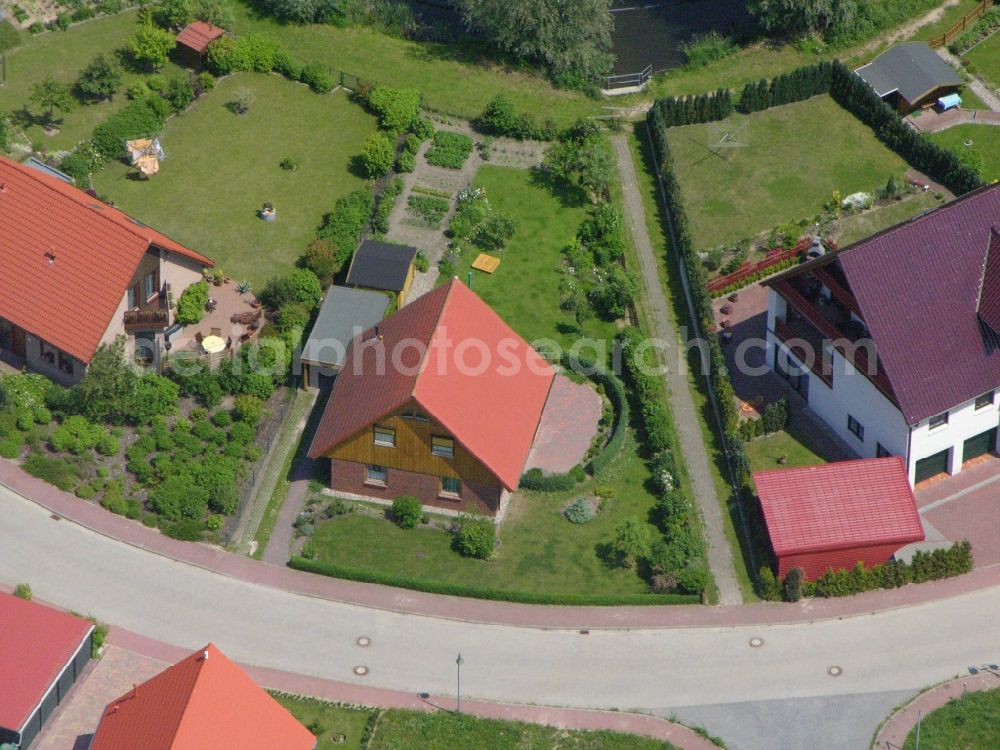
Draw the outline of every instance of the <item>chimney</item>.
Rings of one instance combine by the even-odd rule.
[[[209,657],[209,653],[207,649],[205,649],[202,653],[201,657],[200,658],[201,661],[207,661]]]
[[[56,254],[55,253],[54,248],[50,248],[44,255],[48,262],[48,266],[54,266],[56,258]]]

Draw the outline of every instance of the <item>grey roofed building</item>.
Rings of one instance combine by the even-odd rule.
[[[366,239],[355,252],[347,276],[346,282],[348,286],[361,287],[396,292],[405,292],[412,277],[412,267],[417,251],[415,247],[385,243]]]
[[[335,370],[341,366],[348,345],[355,336],[380,322],[383,318],[390,302],[388,296],[382,293],[337,286],[331,286],[327,291],[316,321],[302,351],[300,359],[303,365],[304,383],[309,384],[310,366]]]
[[[954,89],[962,85],[963,81],[953,69],[925,42],[910,42],[895,45],[877,57],[870,63],[854,71],[882,98],[898,96],[897,110],[908,111],[918,107],[927,101],[929,96],[936,93],[941,89]]]

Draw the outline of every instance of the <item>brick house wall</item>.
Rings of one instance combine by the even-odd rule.
[[[439,495],[441,477],[389,467],[387,471],[387,480],[384,486],[366,481],[367,464],[331,458],[330,463],[330,486],[332,490],[373,497],[390,501],[402,495],[411,495],[417,497],[423,505],[462,511],[472,505],[477,512],[493,516],[499,509],[503,488],[499,483],[494,484],[462,480],[460,498],[443,497]]]

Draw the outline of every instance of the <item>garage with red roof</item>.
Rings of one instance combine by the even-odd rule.
[[[317,738],[214,645],[208,645],[112,702],[105,709],[88,750],[247,750],[254,748],[281,750],[314,750]]]
[[[847,461],[823,465],[756,472],[754,478],[779,577],[784,577],[791,568],[800,567],[808,580],[814,580],[830,569],[850,569],[859,561],[868,566],[885,563],[903,546],[925,540],[924,532],[902,458],[888,457]]]
[[[556,371],[473,292],[455,279],[405,306],[389,318],[352,340],[310,450],[310,458],[326,456],[331,458],[331,486],[338,491],[389,500],[402,495],[415,495],[425,504],[462,510],[469,501],[485,513],[496,514],[504,494],[518,486]]]
[[[29,747],[45,723],[79,677],[91,658],[92,623],[80,618],[0,591],[0,745],[7,743],[25,748]]]

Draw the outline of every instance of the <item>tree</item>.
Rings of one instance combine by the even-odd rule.
[[[235,112],[240,115],[245,115],[249,110],[255,100],[255,96],[252,91],[245,89],[238,89],[235,93],[235,98],[232,103],[232,107]]]
[[[160,28],[178,30],[185,27],[193,18],[191,0],[161,0],[152,10],[152,19]]]
[[[621,522],[615,529],[615,537],[611,544],[611,549],[616,563],[623,567],[630,568],[635,566],[640,556],[647,551],[649,543],[648,526],[633,518],[628,518]]]
[[[235,21],[233,13],[229,6],[222,0],[196,0],[193,11],[193,16],[198,19],[224,29],[231,30],[235,24]]]
[[[611,41],[612,16],[609,10],[611,0],[458,0],[457,4],[467,26],[477,29],[499,48],[523,60],[544,64],[556,76],[568,81],[573,77],[582,83],[591,77],[608,74],[612,66]]]
[[[614,156],[608,143],[597,124],[592,121],[581,120],[560,134],[558,142],[550,146],[546,151],[543,164],[560,178],[575,182],[593,194],[599,196],[606,192],[609,183],[615,172],[615,163]]]
[[[308,244],[303,260],[305,267],[313,271],[324,285],[331,284],[335,275],[340,269],[342,264],[336,243],[329,239],[317,238]]]
[[[155,26],[150,18],[146,17],[140,24],[136,33],[128,42],[128,48],[137,62],[151,70],[157,70],[167,63],[170,51],[175,47],[175,37],[171,32]]]
[[[795,34],[821,32],[827,29],[834,21],[838,14],[847,13],[849,3],[844,0],[747,0],[747,7],[763,31],[776,34]]]
[[[74,102],[70,88],[67,84],[56,81],[51,75],[47,75],[43,80],[31,87],[30,98],[33,103],[46,110],[46,116],[45,121],[47,125],[52,126],[54,119],[54,111],[69,112],[74,108]]]
[[[80,73],[76,86],[78,92],[85,98],[93,100],[111,99],[121,86],[122,78],[122,69],[114,59],[106,57],[102,54],[98,54]]]
[[[138,377],[135,371],[126,363],[124,354],[126,341],[125,336],[118,336],[113,343],[100,345],[94,354],[83,378],[70,392],[73,411],[83,415],[95,422],[123,422],[134,399]]]
[[[339,0],[263,0],[262,5],[265,10],[271,13],[280,20],[302,23],[320,22],[332,16],[340,4]]]
[[[395,159],[395,148],[391,139],[383,133],[372,133],[365,139],[360,158],[360,164],[366,176],[372,179],[378,179],[391,169]]]

